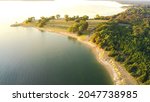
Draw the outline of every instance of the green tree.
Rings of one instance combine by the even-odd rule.
[[[55,16],[50,16],[51,21],[52,20],[55,20]]]
[[[86,30],[87,32],[88,26],[88,22],[87,22],[84,20],[80,20],[79,22],[75,22],[69,29],[70,32],[77,33],[79,35],[83,34]]]
[[[58,13],[56,16],[56,19],[59,19],[60,17],[60,15]]]
[[[88,20],[89,18],[89,16],[85,15],[81,18],[83,18],[83,20]]]
[[[64,18],[68,23],[69,19],[69,15],[64,15]]]
[[[97,13],[94,19],[96,20],[100,19],[100,15],[98,14]]]
[[[35,17],[30,17],[24,22],[26,23],[30,23],[34,21],[35,21]]]
[[[51,18],[43,17],[42,15],[41,19],[38,20],[37,25],[38,27],[42,27],[46,25],[46,24],[50,19]]]

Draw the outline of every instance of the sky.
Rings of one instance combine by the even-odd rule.
[[[37,18],[41,17],[42,16],[49,16],[59,14],[62,16],[63,16],[66,14],[68,14],[72,16],[74,15],[78,15],[82,16],[84,15],[88,15],[92,17],[98,14],[106,16],[104,15],[112,15],[116,13],[118,13],[124,10],[125,9],[121,9],[121,8],[123,5],[116,2],[100,1],[94,1],[76,0],[64,0],[46,1],[37,1],[39,2],[31,1],[26,1],[28,0],[22,1],[8,1],[4,0],[6,1],[0,1],[0,17],[1,21],[0,22],[10,22],[15,23],[16,21],[19,22],[28,18],[29,17],[33,16]]]

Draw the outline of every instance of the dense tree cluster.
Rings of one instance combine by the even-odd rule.
[[[89,16],[85,15],[81,17],[77,16],[69,17],[69,15],[65,15],[64,18],[67,22],[70,21],[75,21],[84,20],[88,20],[89,18]]]
[[[93,18],[96,20],[108,20],[112,19],[112,16],[101,16],[98,14]]]
[[[114,20],[115,20],[121,23],[125,23],[136,24],[134,25],[141,23],[142,18],[143,19],[145,19],[149,20],[150,18],[150,7],[133,7],[131,8],[127,10],[126,10],[125,14],[124,12],[117,15],[113,16]]]
[[[86,32],[88,27],[88,22],[85,21],[87,20],[76,20],[74,24],[70,27],[69,26],[69,30],[68,28],[69,32],[78,33],[76,34],[80,35]]]
[[[38,20],[37,25],[39,27],[44,27],[42,26],[46,25],[46,24],[50,19],[54,19],[51,17],[47,18],[49,17],[42,17]],[[54,17],[55,17],[55,16],[54,15]]]
[[[30,23],[34,21],[35,21],[35,17],[29,17],[26,21],[25,19],[25,23]]]
[[[97,26],[95,32],[91,37],[91,40],[98,45],[108,51],[109,51],[109,56],[114,57],[116,61],[123,63],[127,71],[128,71],[132,74],[131,75],[135,77],[139,83],[148,84],[150,84],[150,8],[142,7],[144,8],[138,7],[140,8],[135,7],[133,8],[127,10],[127,11],[117,15],[115,15],[111,21],[106,23],[102,23]]]

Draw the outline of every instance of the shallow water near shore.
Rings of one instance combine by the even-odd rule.
[[[10,27],[6,26],[5,29],[0,32],[0,84],[6,84],[29,85],[55,85],[53,84],[60,85],[78,85],[76,84],[83,85],[106,85],[113,84],[109,74],[107,72],[97,61],[91,49],[85,45],[73,39],[68,38],[67,36],[63,36],[59,34],[55,33],[47,32],[42,32],[37,29],[29,27],[26,28],[22,27]]]

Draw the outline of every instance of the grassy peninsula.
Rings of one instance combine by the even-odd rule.
[[[48,17],[41,17],[41,18],[37,20],[33,17],[31,17],[24,21],[23,23],[11,25],[14,26],[24,26],[35,27],[39,29],[49,31],[58,32],[62,34],[76,38],[80,41],[85,43],[89,45],[93,48],[99,62],[103,64],[107,69],[111,75],[113,79],[115,84],[146,84],[150,85],[150,6],[145,6],[147,7],[132,7],[127,9],[126,11],[116,15],[112,16],[105,17],[97,15],[93,18],[89,18],[88,16],[78,17],[80,16],[69,17],[69,15],[65,15],[63,18],[59,15]]]

